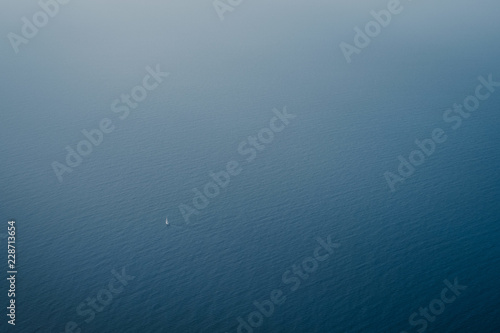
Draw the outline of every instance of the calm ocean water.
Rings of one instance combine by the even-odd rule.
[[[121,4],[69,3],[17,56],[6,38],[2,46],[2,106],[0,126],[1,182],[0,212],[6,231],[8,218],[16,219],[18,268],[15,330],[3,318],[1,332],[64,332],[66,323],[74,320],[83,332],[238,332],[238,316],[248,322],[248,316],[278,288],[286,298],[253,332],[415,332],[423,325],[411,326],[408,318],[440,296],[446,282],[456,280],[468,287],[433,320],[427,320],[425,332],[499,332],[500,310],[498,279],[500,275],[500,188],[500,155],[498,151],[500,116],[500,88],[455,131],[442,119],[443,112],[473,93],[480,75],[500,80],[498,36],[498,4],[487,0],[482,8],[466,0],[435,5],[427,0],[412,3],[348,65],[337,45],[342,41],[353,42],[353,27],[370,21],[369,11],[386,7],[386,1],[332,4],[325,2],[245,2],[221,22],[211,4]],[[412,176],[391,193],[383,174],[397,171],[399,154],[407,157],[416,147],[414,141],[429,138],[434,128],[443,128],[448,137]],[[50,165],[54,161],[64,162],[67,146],[75,147],[84,137],[81,130],[97,128],[102,118],[111,118],[116,129],[60,183]],[[240,162],[242,171],[186,225],[178,205],[192,205],[194,187],[200,189],[211,180],[208,173],[223,170],[231,159]],[[124,121],[109,109],[112,102],[142,82],[147,65],[171,73]],[[238,152],[239,143],[268,126],[274,110],[285,108],[296,117],[249,163]],[[319,238],[328,239],[340,244],[295,290],[283,280],[283,274],[314,254]],[[132,277],[108,305],[83,315],[76,313],[81,303],[98,295],[123,268]],[[36,4],[11,9],[1,26],[4,33],[20,30],[20,17],[37,10]],[[0,303],[7,307],[7,281],[3,279]],[[6,248],[7,238],[0,238],[1,248]]]

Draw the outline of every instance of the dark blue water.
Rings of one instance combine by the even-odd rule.
[[[0,212],[6,234],[8,218],[17,220],[16,332],[64,332],[66,323],[74,321],[83,332],[237,332],[240,317],[247,322],[257,303],[271,299],[272,290],[281,290],[285,298],[252,332],[489,332],[500,330],[499,274],[500,199],[500,155],[498,151],[500,116],[500,87],[455,131],[442,119],[444,111],[474,93],[480,75],[500,81],[497,4],[487,0],[482,8],[466,0],[436,4],[428,1],[405,3],[405,10],[348,65],[337,44],[353,41],[353,27],[370,21],[369,11],[386,7],[387,1],[348,3],[281,1],[272,5],[263,1],[244,2],[221,23],[210,2],[195,4],[105,4],[75,2],[68,5],[16,55],[6,38],[2,46],[2,99],[0,128],[1,180]],[[443,128],[448,139],[392,193],[383,176],[386,171],[397,173],[399,154],[407,157],[416,147],[414,141],[429,138],[434,128]],[[50,163],[64,162],[66,145],[74,148],[84,137],[81,131],[97,128],[102,118],[110,118],[115,127],[82,163],[59,182]],[[193,188],[202,189],[211,179],[208,173],[222,171],[230,160],[238,161],[242,171],[186,224],[178,205],[193,205]],[[124,121],[109,108],[112,102],[142,82],[147,66],[157,66],[170,74]],[[285,108],[296,117],[249,163],[238,151],[239,144],[268,126],[274,110]],[[294,283],[284,281],[283,274],[313,255],[319,238],[329,238],[340,245],[293,291]],[[408,318],[440,297],[446,281],[456,280],[467,287],[432,320],[412,326]],[[105,307],[78,315],[77,308],[88,298],[95,298],[124,267],[130,279]],[[3,33],[20,30],[20,17],[38,10],[35,5],[4,9]],[[3,278],[0,304],[8,305],[7,284]],[[14,331],[3,313],[2,332]],[[4,249],[8,239],[0,238]]]

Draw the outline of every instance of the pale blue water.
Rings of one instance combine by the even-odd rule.
[[[500,82],[497,3],[486,0],[480,9],[473,1],[413,2],[349,65],[337,46],[342,41],[352,42],[352,27],[368,22],[370,10],[384,8],[386,2],[341,3],[282,1],[272,4],[263,1],[245,2],[220,23],[211,3],[185,4],[179,1],[169,4],[123,4],[70,3],[16,56],[5,38],[2,47],[2,106],[0,128],[1,220],[17,219],[17,332],[64,332],[66,322],[75,321],[83,332],[237,332],[238,320],[256,310],[252,302],[268,300],[273,289],[281,289],[287,298],[255,332],[418,332],[408,321],[409,316],[440,296],[444,280],[457,280],[468,288],[425,328],[427,332],[498,332],[500,325],[499,278],[500,195],[499,152],[500,88],[455,132],[442,119],[443,112],[475,91],[478,76],[491,74]],[[449,139],[392,194],[382,174],[397,171],[398,155],[407,156],[415,147],[414,140],[428,138],[436,126],[445,129]],[[117,128],[59,184],[50,164],[54,161],[64,162],[66,145],[74,147],[83,137],[80,130],[96,128],[102,118],[110,118]],[[194,187],[201,188],[210,180],[209,172],[223,170],[231,159],[241,163],[242,172],[187,225],[177,206],[192,203]],[[109,109],[113,100],[142,82],[147,67],[158,65],[171,75],[124,121]],[[269,125],[273,108],[284,109],[296,116],[250,164],[238,152],[239,143]],[[318,238],[330,236],[341,245],[294,292],[282,280],[282,274],[314,253]],[[86,298],[96,296],[122,267],[135,278],[88,324],[75,310]],[[19,18],[38,9],[36,4],[17,8],[5,6],[3,34],[20,29]],[[7,306],[7,284],[4,279],[0,303]],[[3,313],[2,331],[12,331]]]

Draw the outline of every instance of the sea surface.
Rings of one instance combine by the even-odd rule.
[[[1,332],[65,332],[66,323],[74,321],[82,332],[142,332],[151,333],[238,332],[238,317],[245,319],[278,288],[286,298],[253,332],[345,333],[358,332],[416,332],[424,326],[410,326],[409,317],[439,298],[446,280],[468,287],[420,332],[499,332],[500,222],[500,87],[456,130],[443,120],[443,113],[475,92],[480,76],[500,81],[499,4],[493,1],[402,1],[404,10],[348,64],[339,47],[340,42],[353,43],[354,29],[371,21],[370,11],[387,8],[387,1],[244,1],[220,21],[211,1],[131,2],[68,2],[16,55],[6,37],[1,43],[0,168],[0,235],[6,236],[8,219],[16,220],[16,327],[7,324],[8,284],[4,277],[0,284]],[[383,173],[398,173],[399,155],[407,158],[417,147],[414,141],[430,138],[435,127],[443,129],[448,138],[392,193]],[[51,166],[54,161],[65,163],[67,145],[73,148],[86,137],[80,131],[96,129],[103,118],[109,118],[116,128],[60,182]],[[186,224],[179,205],[193,206],[194,188],[201,190],[211,179],[209,173],[221,171],[234,159],[242,170]],[[113,101],[142,83],[144,76],[157,65],[170,74],[123,120],[110,109]],[[295,116],[250,163],[238,151],[239,144],[268,126],[275,109]],[[283,281],[283,274],[314,254],[319,238],[340,244],[296,289]],[[132,278],[89,323],[76,309],[87,298],[95,298],[123,268]],[[28,4],[2,4],[1,34],[20,33],[23,16],[31,16],[40,8],[34,0]],[[6,257],[7,238],[0,236],[1,254]]]

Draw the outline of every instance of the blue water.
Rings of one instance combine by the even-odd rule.
[[[472,0],[435,4],[428,1],[413,2],[348,65],[337,45],[342,41],[352,42],[354,26],[370,21],[369,10],[385,8],[386,1],[347,3],[280,1],[272,4],[262,1],[244,2],[221,23],[210,2],[189,5],[176,0],[170,4],[70,3],[16,55],[6,38],[1,48],[2,98],[0,129],[0,215],[7,229],[8,218],[17,220],[16,332],[64,332],[66,323],[74,320],[83,332],[237,332],[239,316],[245,319],[256,309],[252,302],[269,300],[272,290],[281,289],[287,299],[253,332],[418,332],[408,322],[410,315],[439,297],[447,279],[468,286],[424,331],[429,332],[498,332],[500,328],[499,276],[500,272],[500,219],[499,88],[455,132],[442,118],[443,112],[474,92],[480,75],[500,79],[498,36],[498,4],[486,0],[481,8]],[[407,157],[415,148],[414,139],[428,139],[436,126],[444,129],[449,138],[393,194],[384,179],[384,171],[397,172],[399,154]],[[103,117],[112,119],[116,129],[60,183],[50,165],[54,161],[64,162],[66,145],[74,148],[84,138],[80,131],[96,128]],[[223,170],[231,159],[239,162],[242,169],[210,204],[186,224],[178,205],[192,205],[193,188],[201,189],[210,180],[209,172]],[[159,65],[171,75],[122,121],[110,109],[111,102],[142,82],[147,67]],[[238,144],[268,126],[274,110],[285,108],[295,117],[251,163],[238,153]],[[314,254],[318,237],[328,238],[341,245],[293,292],[281,275]],[[89,297],[95,297],[123,267],[134,279],[89,323],[75,309]],[[20,30],[20,17],[38,10],[36,2],[30,5],[6,5],[1,26],[4,33]],[[7,283],[3,278],[0,304],[7,306]],[[1,331],[13,331],[2,313]],[[1,248],[6,248],[7,238],[0,238]]]

